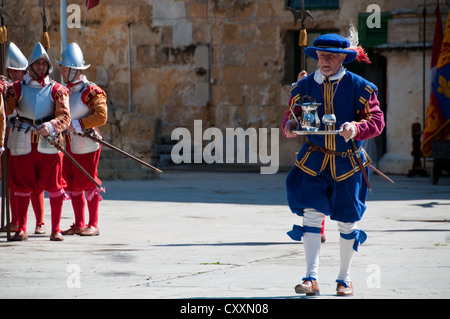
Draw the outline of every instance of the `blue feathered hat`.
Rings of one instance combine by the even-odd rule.
[[[349,48],[351,43],[344,37],[337,34],[324,34],[315,39],[312,47],[308,47],[303,50],[306,55],[318,60],[318,58],[316,50],[324,51],[332,53],[343,53],[347,54],[347,56],[343,63],[349,63],[356,59],[357,55],[356,51]]]

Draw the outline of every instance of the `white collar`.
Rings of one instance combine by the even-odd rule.
[[[42,86],[39,82],[35,80],[28,74],[28,73],[24,75],[23,80],[27,85],[34,86]],[[45,76],[44,81],[45,85],[48,85],[50,82],[49,76]]]
[[[79,80],[74,83],[73,83],[70,85],[67,84],[69,83],[65,83],[66,87],[70,87],[71,92],[72,91],[75,91],[81,89],[81,87],[85,85],[85,84],[89,82],[86,77],[87,76],[83,75],[82,76]]]
[[[337,80],[341,78],[345,75],[346,71],[346,70],[341,64],[341,66],[337,73],[333,75],[330,77],[329,78],[330,81]],[[319,69],[315,71],[314,75],[314,79],[318,84],[322,84],[324,82],[325,78],[325,77],[320,71],[320,69]]]

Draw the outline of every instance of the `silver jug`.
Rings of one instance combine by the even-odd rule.
[[[303,131],[318,131],[320,126],[320,120],[318,114],[318,108],[321,104],[322,103],[311,102],[309,103],[303,103],[301,104],[302,112],[301,127]]]

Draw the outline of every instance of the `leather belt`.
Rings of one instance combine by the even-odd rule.
[[[344,158],[348,157],[351,158],[356,156],[356,153],[354,152],[341,152],[335,151],[325,148],[318,146],[312,143],[308,140],[307,142],[310,147],[311,152],[312,151],[317,151],[326,154],[336,156],[344,157]],[[360,150],[359,148],[358,152]]]
[[[40,125],[53,119],[55,118],[51,116],[42,118],[38,120],[35,120],[24,117],[18,116],[19,120],[26,123],[34,125]]]

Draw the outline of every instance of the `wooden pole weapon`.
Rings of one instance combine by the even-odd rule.
[[[105,192],[104,188],[100,185],[95,180],[75,159],[69,154],[59,142],[58,140],[58,136],[54,135],[50,135],[46,137],[45,137],[49,143],[62,152],[85,176],[95,184],[100,191]]]
[[[147,167],[161,174],[163,171],[143,161],[124,151],[111,144],[108,143],[103,140],[102,139],[95,136],[95,132],[93,130],[90,130],[86,131],[82,132],[84,133],[79,133],[77,134],[83,137],[86,137],[107,147],[118,152],[126,157],[127,157],[134,160]]]
[[[7,141],[5,135],[4,149],[5,149],[1,157],[2,169],[1,168],[2,182],[2,196],[1,219],[1,225],[3,229],[5,216],[6,216],[6,223],[7,241],[10,241],[11,238],[10,233],[10,204],[9,199],[10,195],[9,192],[8,165]],[[9,15],[4,8],[4,0],[1,1],[0,16],[0,71],[3,76],[6,70],[5,59],[6,54],[5,50],[7,39],[7,30],[5,24],[4,18],[5,13]]]
[[[298,45],[299,45],[301,49],[301,53],[300,57],[301,61],[301,70],[305,70],[306,66],[306,58],[304,52],[304,50],[307,45],[307,32],[305,26],[305,20],[309,17],[315,21],[316,21],[314,17],[312,15],[308,10],[305,10],[305,7],[304,0],[302,0],[302,8],[301,10],[297,10],[290,7],[286,8],[291,11],[294,17],[294,27],[295,27],[299,19],[301,20],[301,28],[299,37],[299,41]]]

